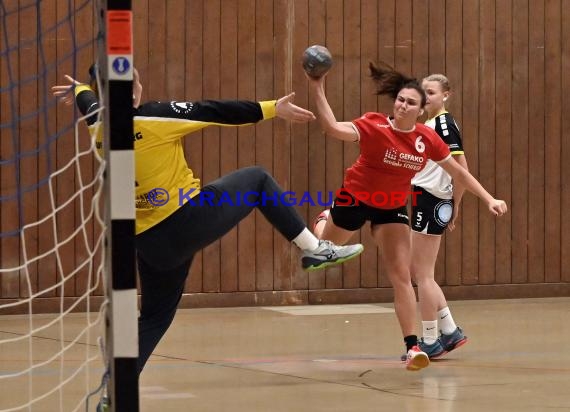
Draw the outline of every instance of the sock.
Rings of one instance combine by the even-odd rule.
[[[319,244],[319,240],[305,227],[302,232],[291,241],[302,250],[305,251],[312,251],[318,248]]]
[[[422,321],[423,337],[424,342],[429,345],[435,343],[438,337],[437,320],[432,320],[434,321]]]
[[[450,311],[448,307],[446,307],[438,311],[438,316],[440,329],[443,334],[449,335],[453,333],[457,327],[454,321]]]
[[[415,335],[409,335],[404,337],[404,341],[406,345],[406,351],[410,350],[412,347],[417,345],[417,336]]]

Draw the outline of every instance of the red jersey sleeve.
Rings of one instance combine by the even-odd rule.
[[[377,128],[377,123],[387,124],[386,116],[380,113],[372,112],[367,112],[360,117],[352,121],[353,125],[355,125],[358,131],[360,140],[361,141],[365,139],[378,133]]]

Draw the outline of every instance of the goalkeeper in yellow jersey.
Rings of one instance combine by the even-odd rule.
[[[202,187],[184,157],[182,138],[187,134],[212,126],[244,126],[275,117],[295,122],[308,122],[316,119],[312,113],[292,103],[293,94],[271,101],[254,102],[245,100],[221,101],[208,100],[195,102],[149,102],[141,105],[142,87],[138,73],[134,69],[133,90],[133,106],[136,194],[136,237],[137,260],[141,289],[141,304],[139,322],[139,372],[172,322],[185,285],[193,257],[196,253],[228,232],[257,207],[260,211],[279,232],[303,251],[302,265],[305,270],[315,270],[343,262],[360,254],[363,249],[361,244],[338,246],[328,241],[318,240],[308,229],[294,208],[282,201],[284,193],[272,176],[262,168],[254,166],[240,169]],[[66,74],[66,84],[52,87],[53,94],[67,104],[76,103],[82,115],[94,114],[86,119],[90,131],[97,140],[98,148],[102,148],[102,135],[98,116],[95,112],[99,107],[93,66],[90,85],[80,83]]]

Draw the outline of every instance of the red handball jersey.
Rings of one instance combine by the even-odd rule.
[[[354,164],[346,170],[343,186],[346,190],[359,200],[373,207],[384,209],[392,209],[405,205],[410,191],[411,180],[415,174],[424,168],[428,159],[438,162],[446,160],[450,157],[450,151],[447,144],[428,126],[418,123],[413,130],[403,131],[396,129],[385,114],[370,112],[353,121],[360,136],[360,155]]]

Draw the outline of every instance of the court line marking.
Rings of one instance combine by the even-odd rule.
[[[168,399],[183,399],[196,398],[196,395],[189,392],[171,392],[168,388],[161,386],[142,386],[139,388],[140,396],[143,398],[155,400]]]
[[[344,305],[306,305],[284,306],[274,306],[260,307],[264,310],[299,316],[312,316],[335,315],[349,315],[372,314],[380,314],[393,313],[396,311],[392,308],[373,304],[348,304]]]

